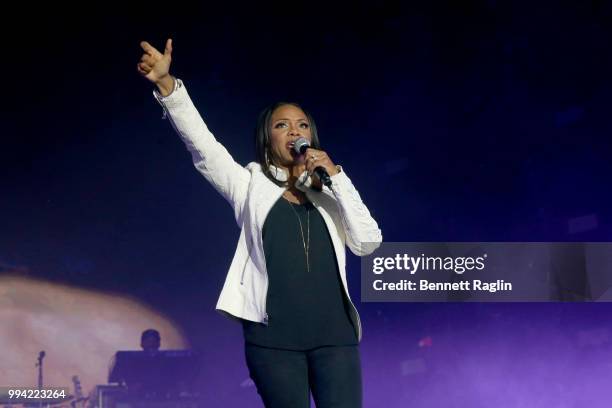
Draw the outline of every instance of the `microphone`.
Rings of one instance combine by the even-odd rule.
[[[304,154],[310,146],[310,144],[308,140],[300,136],[294,143],[293,148],[296,153],[300,155]],[[331,189],[332,182],[330,177],[324,167],[320,166],[314,169],[314,171],[324,185]]]

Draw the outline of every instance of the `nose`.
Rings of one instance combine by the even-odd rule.
[[[289,135],[292,136],[299,136],[299,134],[298,130],[296,126],[292,124],[291,126],[290,124]]]

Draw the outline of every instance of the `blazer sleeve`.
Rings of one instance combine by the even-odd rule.
[[[250,171],[238,164],[222,144],[218,142],[210,131],[188,95],[186,88],[180,79],[175,79],[175,88],[168,96],[164,97],[155,90],[153,94],[164,110],[164,117],[169,118],[170,122],[185,144],[191,155],[195,167],[230,204],[233,208],[236,221],[239,225],[243,206],[246,198],[251,175]]]
[[[336,199],[341,216],[348,247],[355,255],[364,256],[369,254],[379,247],[382,241],[382,234],[376,222],[363,202],[358,192],[342,168],[338,173],[330,177],[332,181],[332,185],[331,189]]]

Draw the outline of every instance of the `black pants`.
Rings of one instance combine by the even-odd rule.
[[[317,408],[362,408],[362,398],[361,366],[358,346],[326,346],[304,351],[295,351],[267,348],[245,343],[245,354],[250,376],[254,382],[266,408],[297,408],[310,407],[310,389]]]

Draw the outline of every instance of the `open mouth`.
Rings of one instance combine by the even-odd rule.
[[[298,154],[294,149],[295,142],[288,142],[286,145],[287,149],[289,150],[292,155],[297,156]]]

